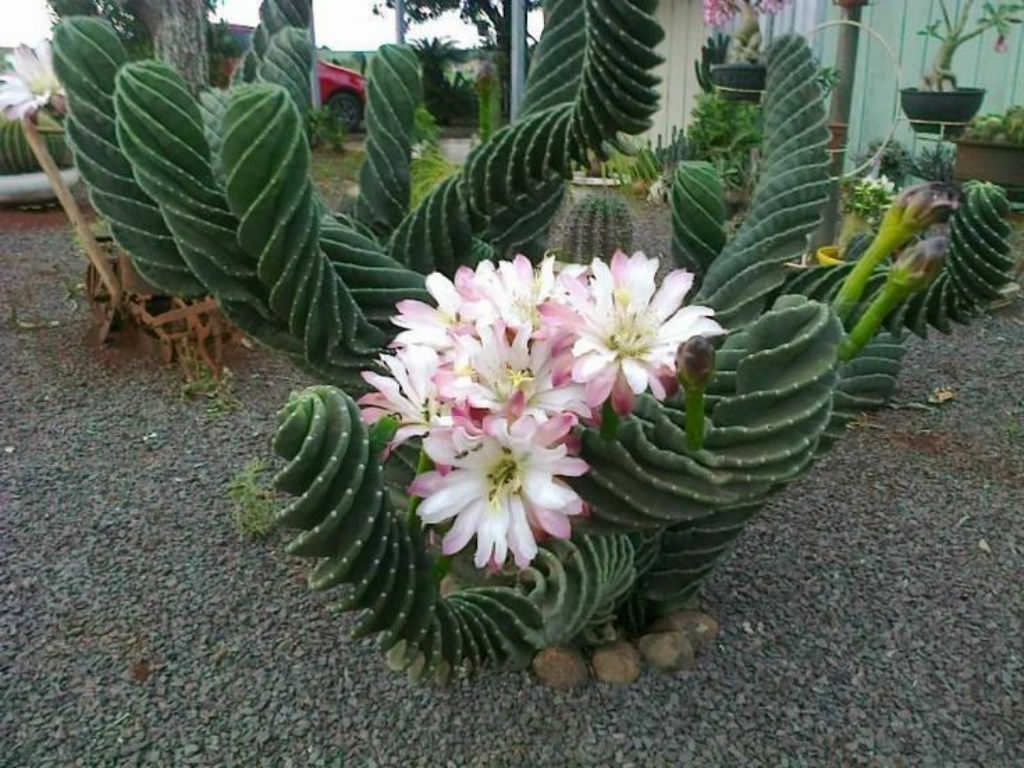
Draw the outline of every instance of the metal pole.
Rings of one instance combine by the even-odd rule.
[[[317,68],[318,56],[316,41],[314,9],[316,3],[311,0],[310,7],[310,36],[313,49],[313,59],[314,63],[310,73],[312,108],[319,109],[321,102],[321,95]]]
[[[840,185],[838,179],[843,173],[848,126],[852,102],[860,28],[849,23],[840,26],[836,57],[836,67],[840,74],[840,79],[831,96],[830,121],[832,160],[830,173],[836,180],[831,183],[828,201],[823,212],[823,220],[814,239],[815,247],[833,244],[836,238],[840,215]],[[857,23],[861,21],[862,9],[860,5],[844,6],[843,18]]]
[[[405,4],[404,0],[395,0],[396,32],[396,38],[398,44],[405,44],[406,25],[405,20]]]
[[[509,108],[511,120],[516,120],[525,90],[526,20],[526,14],[523,0],[511,0],[511,27],[510,44],[511,52],[510,71]]]

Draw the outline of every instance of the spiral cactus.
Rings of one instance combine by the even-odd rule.
[[[567,261],[578,263],[589,263],[595,258],[607,258],[617,251],[632,252],[633,224],[628,204],[621,196],[592,194],[584,197],[570,209],[562,239],[561,250]]]
[[[312,185],[304,119],[311,50],[308,0],[264,0],[259,27],[231,90],[192,97],[177,73],[159,62],[128,62],[114,31],[97,19],[66,19],[55,32],[55,62],[69,100],[68,139],[95,206],[110,221],[112,234],[147,279],[173,294],[209,293],[248,334],[282,351],[327,383],[295,394],[281,413],[273,447],[285,463],[274,484],[295,498],[279,515],[278,525],[298,531],[287,551],[315,560],[309,583],[315,590],[343,586],[343,607],[362,613],[355,633],[375,634],[390,663],[416,679],[445,678],[454,666],[524,665],[536,650],[548,644],[600,642],[612,621],[639,632],[651,618],[686,604],[769,496],[806,471],[855,410],[883,400],[892,389],[902,353],[898,334],[877,336],[854,359],[839,363],[845,327],[828,303],[844,268],[792,276],[785,264],[802,253],[828,192],[828,134],[813,53],[800,37],[781,37],[768,49],[761,176],[747,217],[733,239],[725,238],[719,181],[710,167],[684,163],[673,188],[675,260],[703,273],[698,301],[711,306],[730,333],[715,354],[715,373],[694,399],[691,392],[661,402],[643,395],[612,437],[587,428],[578,434],[589,472],[570,481],[590,510],[566,539],[549,539],[525,569],[481,576],[458,558],[448,564],[415,515],[402,509],[416,463],[404,446],[384,458],[379,436],[364,425],[352,396],[366,388],[361,375],[395,337],[390,317],[402,299],[428,300],[423,275],[456,270],[545,236],[559,208],[572,167],[619,135],[645,132],[657,107],[656,0],[549,0],[546,30],[534,55],[521,117],[474,150],[465,166],[408,210],[409,133],[419,76],[407,48],[385,47],[370,73],[368,154],[354,216],[334,214]],[[953,251],[943,279],[899,310],[899,322],[913,329],[964,317],[996,287],[1007,267],[1005,200],[996,188],[973,184],[952,226]],[[580,229],[572,250],[586,258],[630,247],[629,236],[596,221],[622,224],[620,203],[597,198],[571,223]],[[438,581],[450,564],[463,587],[442,597]]]

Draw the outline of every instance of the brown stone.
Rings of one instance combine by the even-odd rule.
[[[695,653],[699,653],[713,642],[719,631],[719,625],[715,619],[698,611],[682,611],[661,617],[652,624],[650,628],[651,633],[664,632],[683,632],[686,636]]]
[[[601,681],[618,684],[626,684],[635,681],[641,672],[642,660],[639,653],[633,645],[624,641],[620,641],[601,647],[594,652],[592,660],[596,675]]]
[[[533,669],[538,678],[551,687],[558,689],[566,689],[574,687],[587,681],[589,677],[587,665],[581,653],[575,649],[563,646],[548,646],[535,655],[532,663]]]
[[[695,653],[685,632],[677,631],[675,632],[660,632],[646,635],[637,640],[637,648],[648,662],[653,666],[663,671],[673,671],[685,668],[692,669],[695,665]]]

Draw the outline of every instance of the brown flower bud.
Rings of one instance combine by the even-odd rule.
[[[710,379],[715,370],[715,347],[706,337],[697,335],[691,338],[678,347],[676,358],[677,375],[683,387],[689,389],[698,389],[702,390]]]
[[[891,271],[890,277],[897,286],[911,293],[923,290],[937,277],[943,268],[949,245],[948,238],[940,236],[924,240],[905,250],[898,258]]]
[[[893,204],[893,208],[899,213],[902,224],[918,231],[939,221],[945,221],[959,206],[960,195],[959,188],[954,185],[942,182],[926,182],[905,188]]]

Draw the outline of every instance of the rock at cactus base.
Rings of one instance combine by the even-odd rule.
[[[583,655],[576,649],[564,646],[549,646],[540,651],[534,658],[532,663],[533,669],[538,678],[550,687],[557,689],[568,689],[581,685],[589,679],[589,671]]]
[[[687,639],[695,654],[701,653],[704,649],[712,644],[719,631],[719,623],[711,617],[698,611],[683,611],[666,615],[656,620],[650,627],[651,633],[664,633],[681,632]]]
[[[597,678],[602,681],[614,684],[628,684],[634,682],[639,676],[642,669],[642,658],[636,648],[630,643],[623,641],[619,641],[597,649],[593,655],[592,662]]]
[[[695,652],[686,634],[680,631],[660,632],[644,635],[637,642],[637,648],[643,656],[653,667],[665,672],[694,668],[696,663]]]

